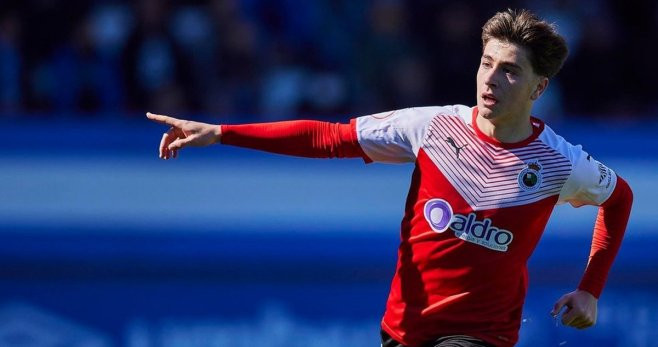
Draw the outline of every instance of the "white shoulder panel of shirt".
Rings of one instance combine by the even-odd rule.
[[[356,118],[356,130],[359,143],[366,154],[375,162],[394,163],[414,162],[428,129],[428,125],[435,116],[459,116],[467,125],[472,122],[472,107],[460,105],[417,107],[384,112]],[[572,163],[572,170],[559,195],[558,204],[568,202],[577,208],[584,205],[600,205],[610,197],[616,185],[617,177],[615,172],[593,158],[578,145],[573,145],[557,134],[550,127],[546,126],[538,138],[540,140],[566,157]]]
[[[617,176],[612,170],[596,160],[583,150],[581,145],[573,145],[557,134],[550,127],[545,126],[544,130],[539,137],[539,139],[566,157],[571,162],[572,166],[571,174],[564,185],[560,193],[557,204],[562,204],[567,202],[575,207],[579,207],[585,205],[600,205],[610,197],[616,186]]]
[[[417,107],[384,112],[356,118],[356,129],[358,141],[364,152],[375,162],[394,163],[414,162],[426,134],[430,121],[437,116],[445,115],[460,116],[467,124],[471,122],[472,107],[461,105]]]

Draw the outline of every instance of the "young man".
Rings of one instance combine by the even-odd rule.
[[[351,119],[350,124],[335,124],[313,121],[296,121],[241,125],[214,125],[182,120],[148,113],[148,118],[172,127],[161,139],[159,151],[162,159],[175,158],[179,150],[187,146],[202,146],[221,143],[305,157],[361,157],[367,162],[415,162],[415,167],[403,217],[397,267],[381,326],[383,346],[511,346],[517,342],[523,304],[527,287],[527,261],[535,247],[556,204],[568,202],[575,206],[590,205],[600,206],[595,226],[589,262],[578,288],[559,299],[551,310],[554,317],[567,307],[561,318],[563,324],[580,329],[594,325],[597,317],[597,301],[624,234],[632,202],[632,192],[624,180],[578,147],[571,145],[530,113],[533,104],[547,88],[549,81],[560,69],[567,55],[566,43],[553,27],[527,11],[508,11],[495,14],[482,28],[483,52],[477,75],[477,107],[463,105],[411,108]]]

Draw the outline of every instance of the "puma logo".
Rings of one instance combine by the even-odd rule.
[[[453,147],[456,154],[456,158],[459,159],[459,155],[461,150],[465,147],[469,145],[467,144],[463,144],[465,145],[459,146],[457,145],[452,137],[448,137],[444,140]]]

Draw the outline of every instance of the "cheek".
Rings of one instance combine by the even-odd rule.
[[[525,89],[523,93],[523,97],[527,99],[531,99],[532,95],[534,92],[534,88],[533,86],[529,86],[529,87]]]
[[[512,93],[514,94],[516,99],[523,100],[529,99],[531,95],[533,90],[528,85],[524,83],[513,82],[511,83],[510,84]]]
[[[529,98],[532,94],[534,92],[534,88],[535,86],[533,82],[528,79],[519,78],[515,83],[517,89],[517,93],[520,97],[525,98]]]

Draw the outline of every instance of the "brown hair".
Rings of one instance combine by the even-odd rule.
[[[532,13],[526,10],[509,10],[497,13],[484,24],[482,34],[483,47],[493,38],[522,46],[530,52],[530,62],[535,72],[539,75],[551,78],[557,74],[566,59],[568,51],[564,38],[558,34],[554,25],[542,20]]]

